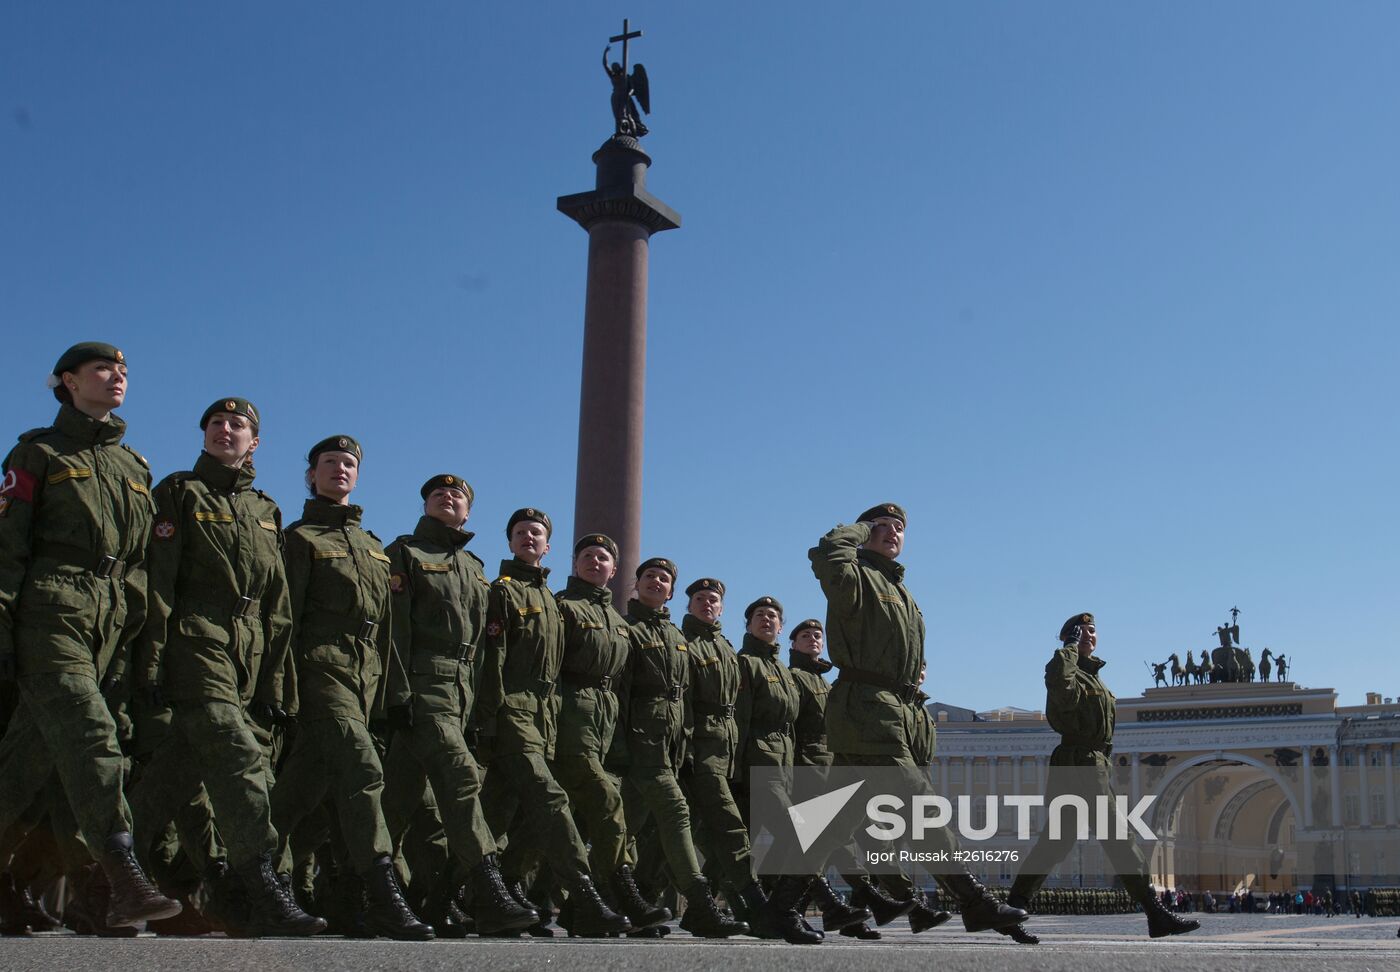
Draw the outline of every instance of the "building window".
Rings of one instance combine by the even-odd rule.
[[[949,776],[950,782],[960,784],[964,782],[964,760],[960,758],[952,758],[950,761],[950,772]]]
[[[1357,765],[1357,757],[1356,750],[1351,748],[1343,748],[1341,755],[1341,762],[1343,766],[1351,767]]]
[[[1344,823],[1350,825],[1356,825],[1359,821],[1359,799],[1357,795],[1353,794],[1346,794],[1343,799],[1343,809]]]
[[[987,779],[987,762],[978,760],[973,765],[973,782],[979,784],[986,783]]]
[[[1012,775],[1012,760],[997,760],[995,764],[997,768],[997,781],[1000,783],[1010,783]]]
[[[1368,750],[1367,761],[1368,765],[1372,767],[1379,767],[1383,766],[1383,755],[1382,750]]]
[[[1385,818],[1384,794],[1379,794],[1373,793],[1369,795],[1370,815],[1372,824],[1377,824],[1383,822]]]

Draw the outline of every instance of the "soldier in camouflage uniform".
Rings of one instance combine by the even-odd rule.
[[[746,632],[738,656],[740,677],[735,716],[739,734],[737,750],[751,814],[751,831],[756,830],[755,817],[768,821],[786,820],[791,806],[795,747],[794,728],[801,700],[795,676],[779,659],[778,638],[782,631],[783,608],[775,598],[763,595],[745,608]],[[824,876],[783,874],[774,885],[767,912],[786,933],[782,936],[791,943],[811,944],[811,931],[804,934],[791,927],[792,916],[802,914],[809,896],[816,898],[823,911],[823,929],[833,931],[856,926],[873,917],[868,909],[849,907],[831,888]],[[773,834],[775,847],[771,852],[781,856],[790,840],[787,829]],[[756,775],[749,772],[757,767],[764,771]]]
[[[725,585],[716,578],[702,578],[687,586],[688,610],[681,623],[689,661],[689,703],[695,721],[690,756],[679,779],[690,807],[697,843],[705,853],[707,869],[719,875],[729,891],[736,894],[756,932],[765,933],[766,896],[755,879],[748,827],[730,781],[739,773],[739,731],[735,717],[741,674],[737,652],[721,630]]]
[[[566,791],[575,816],[581,820],[590,840],[589,857],[593,874],[608,876],[614,906],[625,914],[636,932],[670,921],[671,911],[646,901],[637,887],[627,849],[627,834],[621,792],[603,764],[615,735],[619,713],[614,685],[627,665],[630,626],[612,605],[612,594],[608,586],[616,572],[618,550],[614,540],[602,534],[587,534],[575,543],[573,574],[555,598],[564,622],[565,646],[561,672],[561,706],[558,741],[552,767],[556,778]]]
[[[200,793],[201,781],[219,819],[219,832],[250,904],[253,934],[313,935],[326,929],[324,920],[304,914],[278,880],[273,861],[278,837],[272,826],[265,756],[253,731],[250,707],[267,714],[283,711],[281,671],[290,643],[292,622],[283,558],[280,510],[270,497],[254,487],[252,456],[259,443],[260,415],[248,399],[226,397],[211,404],[199,419],[205,446],[192,471],[168,475],[155,490],[156,514],[148,563],[150,595],[146,623],[138,642],[137,682],[154,710],[171,702],[171,725],[130,794],[133,816],[144,841],[158,832]]]
[[[580,937],[596,937],[628,931],[632,927],[626,917],[615,913],[602,899],[590,872],[587,852],[571,814],[567,794],[552,773],[549,761],[555,757],[560,700],[556,690],[564,655],[565,633],[559,606],[546,585],[549,570],[541,566],[553,525],[545,512],[526,507],[512,514],[505,530],[514,557],[501,563],[501,576],[492,583],[487,612],[486,649],[477,701],[483,753],[488,755],[489,766],[482,797],[487,822],[497,840],[526,833],[544,847],[544,856],[569,892],[567,930]],[[519,903],[538,912],[520,889],[520,867],[537,856],[533,847],[507,847],[508,886]],[[512,827],[519,816],[528,827]]]
[[[794,726],[795,747],[794,767],[829,767],[835,761],[826,741],[825,710],[830,686],[825,677],[833,666],[823,656],[824,630],[819,619],[809,618],[797,624],[790,633],[789,668],[798,690],[799,706]],[[864,869],[856,842],[852,841],[836,851],[828,861],[852,888],[851,905],[868,909],[878,925],[883,926],[899,917],[908,915],[911,928],[915,933],[934,927],[949,919],[947,913],[935,911],[916,898],[896,901],[876,886]],[[841,928],[841,935],[866,940],[880,939],[880,934],[863,923]],[[825,791],[795,785],[794,802],[802,802]]]
[[[310,449],[306,478],[313,495],[305,504],[302,518],[289,526],[285,534],[286,571],[293,624],[299,701],[298,733],[272,794],[272,821],[281,839],[283,868],[291,864],[289,841],[296,826],[330,800],[356,872],[366,882],[370,905],[364,916],[369,928],[380,935],[409,940],[432,939],[434,929],[418,920],[402,897],[391,857],[392,847],[382,813],[383,770],[368,723],[383,710],[384,668],[393,663],[390,626],[390,560],[376,537],[361,527],[362,509],[348,502],[358,478],[362,449],[352,437],[342,435],[325,438]]]
[[[126,424],[112,413],[123,404],[127,388],[126,359],[118,348],[95,342],[75,345],[59,357],[49,383],[62,406],[52,426],[26,432],[4,461],[0,492],[0,682],[18,681],[20,705],[0,742],[0,835],[25,813],[55,770],[88,847],[98,858],[111,887],[107,925],[124,926],[177,915],[181,908],[151,885],[134,857],[130,810],[122,792],[124,763],[116,725],[101,686],[121,683],[128,642],[144,621],[146,589],[145,558],[152,520],[151,479],[146,461],[122,442]]]
[[[685,761],[690,727],[685,698],[689,677],[688,647],[683,634],[671,621],[666,604],[672,597],[678,569],[670,559],[657,557],[644,561],[637,569],[636,597],[628,602],[630,648],[621,686],[627,772],[622,786],[628,834],[638,834],[653,815],[668,866],[688,905],[681,926],[698,937],[728,937],[749,932],[749,926],[720,913],[702,872],[693,839],[689,808],[677,776]]]
[[[922,613],[903,581],[905,568],[897,561],[902,552],[907,516],[899,505],[888,502],[864,511],[854,525],[834,527],[808,554],[829,605],[826,627],[832,661],[840,672],[827,700],[826,722],[828,741],[837,765],[890,767],[903,773],[906,792],[932,794],[928,773],[917,763],[908,708],[917,706],[918,674],[922,665],[925,629]],[[967,931],[1007,927],[1025,920],[1026,912],[1003,905],[965,869],[935,876],[958,902]],[[935,849],[953,853],[957,844],[946,827],[934,830]]]
[[[1061,795],[1079,795],[1093,808],[1099,795],[1108,796],[1108,832],[1118,831],[1116,803],[1111,784],[1111,756],[1117,701],[1098,676],[1105,660],[1094,656],[1098,638],[1093,614],[1080,613],[1066,620],[1059,633],[1060,647],[1045,668],[1047,722],[1061,735],[1061,742],[1051,754],[1045,802],[1048,807]],[[1150,882],[1146,861],[1134,840],[1102,839],[1103,850],[1131,896],[1142,906],[1153,938],[1186,933],[1199,928],[1199,922],[1183,919],[1164,908]],[[1073,848],[1076,838],[1068,828],[1058,839],[1050,839],[1048,819],[1012,886],[1007,902],[1016,907],[1026,907],[1054,868]],[[1027,934],[1022,943],[1034,944],[1039,940]]]
[[[474,919],[477,932],[488,935],[522,929],[538,922],[538,914],[515,903],[505,888],[496,859],[496,847],[480,805],[482,774],[467,744],[466,733],[473,703],[490,587],[480,560],[465,548],[474,535],[464,529],[475,494],[470,485],[458,475],[442,474],[430,478],[420,490],[425,512],[412,534],[400,536],[389,546],[394,648],[407,680],[391,679],[388,690],[389,722],[404,727],[394,734],[387,759],[384,812],[391,836],[398,843],[421,804],[425,782],[431,785],[454,860],[472,874]],[[430,897],[431,918],[444,922],[452,916],[456,882],[441,874]]]

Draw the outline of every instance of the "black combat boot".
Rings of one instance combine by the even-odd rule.
[[[1037,945],[1041,942],[1038,936],[1026,930],[1025,926],[1020,924],[996,929],[999,934],[1010,938],[1018,944],[1029,945]],[[1009,895],[1006,902],[1008,906],[1029,912],[1029,902],[1022,896],[1014,893]]]
[[[127,832],[120,832],[109,837],[100,862],[110,890],[106,924],[115,927],[133,926],[143,921],[174,917],[182,911],[180,904],[164,896],[148,879],[135,859],[131,834]]]
[[[199,937],[213,932],[217,929],[195,905],[189,892],[169,895],[181,905],[180,913],[170,918],[147,920],[146,930],[162,937]]]
[[[751,928],[746,922],[737,920],[721,912],[705,880],[700,878],[686,894],[687,906],[680,923],[681,928],[697,938],[717,939],[749,934]]]
[[[908,914],[908,920],[911,931],[916,934],[939,926],[950,920],[951,916],[948,912],[936,909],[929,902],[924,892],[916,889],[910,900],[914,904]]]
[[[540,923],[540,916],[537,910],[522,903],[511,894],[502,876],[494,854],[484,856],[472,872],[473,894],[473,916],[478,934],[485,936],[518,932]]]
[[[785,876],[778,878],[771,895],[766,900],[755,882],[741,891],[741,897],[745,904],[749,922],[754,934],[761,938],[774,939],[780,938],[791,944],[816,944],[822,941],[823,934],[804,927],[796,906],[806,891],[811,878]]]
[[[873,928],[866,921],[859,924],[845,927],[840,930],[840,935],[861,940],[879,940],[883,937],[881,932]]]
[[[850,899],[851,906],[868,908],[877,926],[883,926],[898,918],[910,913],[918,902],[912,898],[903,902],[888,895],[874,884],[870,877],[862,875],[853,879],[848,878],[852,888]]]
[[[106,876],[99,865],[94,863],[66,876],[70,893],[63,912],[63,925],[81,936],[95,935],[101,937],[135,937],[139,932],[134,926],[110,926],[107,921],[110,891]]]
[[[604,902],[591,878],[587,874],[577,876],[570,888],[568,930],[572,936],[598,938],[632,931],[632,925],[625,915],[617,914]]]
[[[206,917],[216,929],[230,938],[247,938],[256,937],[252,926],[249,905],[242,882],[225,861],[220,860],[212,863],[205,879],[205,902],[203,910]]]
[[[256,936],[270,936],[304,937],[318,934],[327,930],[327,922],[321,918],[309,915],[298,906],[290,890],[290,879],[284,884],[275,871],[271,853],[266,852],[239,871],[246,896],[250,926]]]
[[[637,885],[631,868],[624,864],[616,872],[611,883],[613,896],[620,910],[631,922],[634,932],[666,923],[674,916],[668,908],[646,902]]]
[[[15,879],[9,872],[0,875],[0,933],[5,935],[52,931],[60,927],[59,921],[49,913],[27,883]]]
[[[1024,910],[1010,907],[997,899],[968,872],[947,874],[943,879],[948,889],[958,901],[965,930],[972,932],[1008,927],[1026,920],[1028,916]]]
[[[386,856],[375,861],[366,880],[369,902],[366,918],[369,927],[376,933],[385,937],[400,940],[422,941],[434,938],[433,927],[421,922],[408,907],[397,881],[392,861]]]
[[[823,930],[829,932],[837,931],[850,926],[860,925],[873,918],[872,912],[866,908],[848,905],[823,876],[819,876],[812,880],[809,892],[822,910]]]
[[[1199,929],[1200,925],[1199,921],[1182,918],[1164,907],[1145,877],[1124,877],[1124,886],[1134,898],[1141,905],[1148,919],[1149,937],[1156,938],[1184,934]]]

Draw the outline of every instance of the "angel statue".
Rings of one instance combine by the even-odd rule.
[[[616,62],[609,63],[608,56],[611,48],[608,44],[603,55],[603,65],[613,86],[611,105],[615,120],[617,136],[645,137],[649,130],[641,120],[636,106],[640,105],[641,111],[650,114],[649,82],[644,66],[640,62],[634,65],[629,76],[623,65]]]

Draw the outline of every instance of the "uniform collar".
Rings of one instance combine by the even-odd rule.
[[[549,568],[528,564],[518,558],[514,557],[501,562],[501,574],[517,580],[533,584],[543,584],[549,575]]]
[[[576,600],[586,600],[604,606],[610,605],[612,601],[612,591],[606,587],[600,588],[576,576],[571,575],[566,581],[565,595]]]
[[[1080,656],[1078,659],[1078,667],[1083,670],[1092,675],[1096,675],[1102,668],[1106,664],[1106,660],[1093,656],[1086,657]]]
[[[432,517],[424,515],[417,524],[413,534],[415,538],[427,541],[454,550],[461,549],[474,537],[474,533],[450,527]]]
[[[634,598],[628,601],[628,612],[629,616],[640,621],[669,620],[670,616],[669,608],[665,605],[654,609],[646,605],[638,599]]]
[[[357,505],[342,505],[318,496],[307,500],[304,505],[302,519],[310,523],[335,527],[358,526],[361,520],[362,508]]]
[[[896,583],[902,583],[905,570],[904,565],[875,551],[862,548],[858,550],[858,558],[868,566],[878,570]]]
[[[794,650],[790,650],[789,663],[791,668],[805,671],[822,676],[834,667],[832,663],[826,659],[819,657],[815,658]]]
[[[107,421],[103,422],[92,418],[68,403],[61,405],[53,426],[65,436],[85,445],[116,445],[122,440],[126,427],[125,422],[114,414],[110,414]]]
[[[236,468],[223,464],[207,452],[201,452],[193,470],[197,476],[213,489],[224,491],[234,491],[250,488],[256,473],[251,465],[245,462],[242,466]]]
[[[742,651],[749,654],[756,655],[766,658],[776,658],[779,648],[777,644],[763,641],[750,633],[746,632],[743,638]]]
[[[687,638],[705,636],[712,636],[719,633],[721,629],[720,622],[712,623],[704,621],[688,613],[682,619],[682,630]]]

